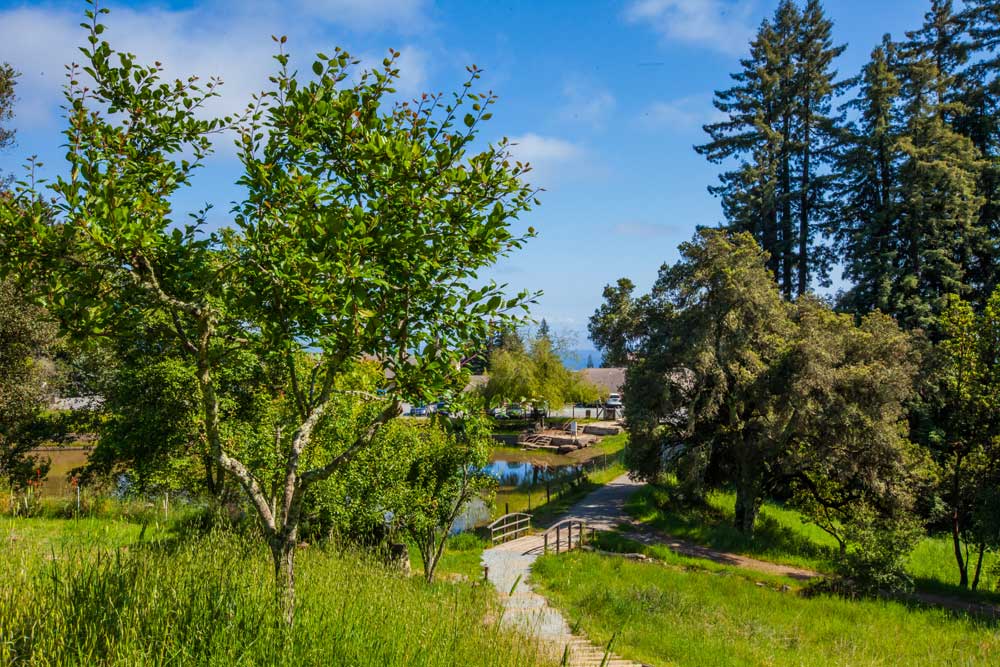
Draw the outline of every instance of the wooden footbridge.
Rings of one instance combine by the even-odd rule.
[[[531,515],[523,513],[511,513],[501,517],[488,526],[493,547],[485,551],[483,557],[485,576],[496,587],[504,602],[503,622],[539,639],[563,659],[562,664],[571,667],[644,667],[639,663],[622,659],[578,633],[574,634],[558,610],[550,607],[544,597],[534,592],[528,579],[531,565],[538,556],[548,553],[560,553],[581,547],[593,540],[595,530],[582,519],[572,517],[564,519],[538,533],[531,533]]]

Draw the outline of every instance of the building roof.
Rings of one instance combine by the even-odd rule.
[[[626,369],[623,367],[614,367],[610,368],[590,368],[582,369],[580,372],[585,379],[590,382],[609,393],[622,393],[625,382],[625,373]]]

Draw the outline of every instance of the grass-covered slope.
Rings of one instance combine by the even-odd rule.
[[[50,521],[39,527],[30,520],[6,520],[0,525],[3,554],[0,564],[0,665],[144,665],[247,665],[402,666],[489,665],[509,667],[538,664],[531,642],[483,622],[499,615],[494,594],[488,587],[445,583],[428,586],[418,577],[405,579],[359,557],[313,547],[299,551],[297,585],[299,609],[292,631],[275,622],[271,565],[266,551],[257,543],[226,535],[158,542],[138,541],[138,527],[129,524],[90,522],[82,526]]]
[[[572,622],[579,621],[583,630],[596,642],[606,642],[618,632],[614,650],[621,655],[651,664],[702,667],[758,665],[787,666],[919,665],[923,666],[1000,665],[1000,633],[996,625],[953,615],[944,610],[920,609],[889,601],[853,601],[825,595],[808,598],[801,596],[794,585],[782,592],[780,582],[740,574],[725,568],[705,569],[634,562],[579,552],[545,557],[536,562],[532,577],[539,587]]]

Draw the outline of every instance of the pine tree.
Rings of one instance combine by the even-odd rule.
[[[829,252],[816,240],[827,205],[828,178],[823,167],[834,159],[836,119],[829,116],[832,100],[839,87],[832,65],[844,48],[832,45],[832,26],[817,0],[810,0],[802,12],[792,0],[783,0],[771,20],[764,20],[750,46],[750,56],[741,60],[742,71],[732,75],[735,86],[716,93],[715,106],[728,116],[727,120],[703,127],[711,140],[695,149],[715,164],[739,163],[721,175],[720,184],[709,189],[721,199],[729,229],[750,232],[769,255],[767,266],[774,273],[786,298],[806,292],[813,280],[823,283],[828,276]]]
[[[894,69],[895,46],[887,34],[881,45],[874,49],[860,76],[850,83],[857,86],[857,95],[844,106],[857,117],[844,128],[842,146],[833,169],[835,197],[840,203],[831,216],[831,232],[844,265],[844,276],[854,284],[842,300],[841,306],[858,314],[878,309],[886,313],[891,311],[890,296],[895,279],[896,253],[896,217],[898,210],[898,174],[899,164],[897,103],[901,88]]]
[[[905,123],[898,145],[903,155],[900,174],[898,237],[900,256],[891,309],[908,326],[932,327],[949,294],[967,295],[971,292],[970,269],[986,238],[979,218],[984,199],[979,193],[979,179],[985,165],[979,152],[969,138],[958,133],[950,124],[966,110],[956,93],[957,72],[967,58],[968,48],[964,41],[960,20],[953,13],[950,0],[934,0],[921,30],[907,33],[908,41],[901,46],[903,57],[899,68]]]
[[[1000,282],[1000,181],[1000,52],[1000,0],[966,0],[966,7],[960,18],[969,40],[968,49],[970,65],[961,74],[961,100],[965,110],[954,121],[955,128],[970,139],[983,156],[985,163],[979,179],[979,194],[985,199],[980,212],[980,225],[984,232],[984,237],[972,259],[969,278],[974,303],[982,305]]]
[[[549,340],[550,336],[550,328],[545,318],[543,318],[539,326],[538,331],[538,338]]]
[[[814,239],[820,219],[827,216],[827,195],[831,178],[819,170],[834,162],[838,120],[831,116],[832,99],[846,84],[833,82],[837,73],[832,70],[834,60],[843,53],[845,46],[834,46],[832,38],[832,22],[825,16],[820,0],[808,0],[799,28],[795,98],[797,122],[797,157],[799,164],[798,214],[799,218],[797,263],[798,269],[797,294],[808,292],[812,272],[822,283],[829,273],[830,255],[826,248],[817,245]]]

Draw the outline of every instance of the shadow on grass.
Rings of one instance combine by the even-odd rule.
[[[759,517],[752,537],[745,536],[733,526],[733,510],[721,509],[706,502],[693,503],[679,498],[675,488],[668,485],[642,489],[625,505],[628,512],[640,520],[672,536],[719,550],[827,571],[832,568],[836,550],[830,546],[821,544],[763,511]]]

